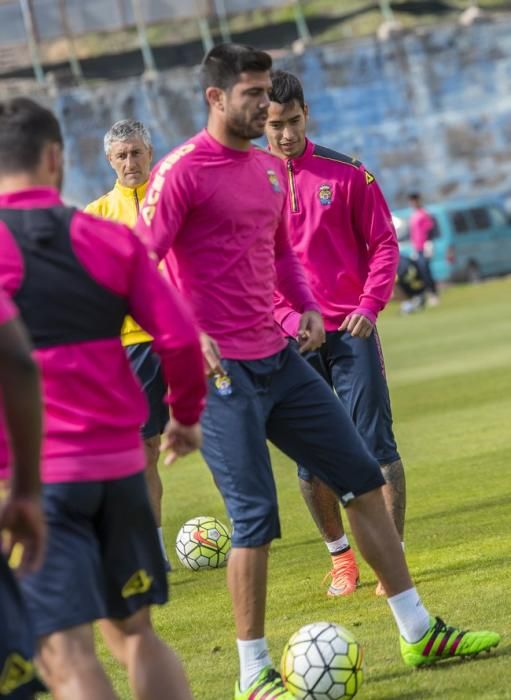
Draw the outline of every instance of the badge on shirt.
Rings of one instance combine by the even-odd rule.
[[[366,169],[365,174],[366,184],[369,185],[373,182],[375,181],[375,177],[368,171]]]
[[[218,395],[223,396],[230,396],[232,393],[232,387],[231,380],[229,376],[225,374],[215,374],[214,377],[214,382],[216,389]]]
[[[332,189],[330,185],[325,183],[325,184],[320,185],[318,193],[320,203],[324,206],[330,205],[332,202]]]
[[[274,192],[279,193],[281,192],[281,189],[279,181],[276,174],[273,170],[269,169],[268,171],[267,169],[267,175],[270,183]]]

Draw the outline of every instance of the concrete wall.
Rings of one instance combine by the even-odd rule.
[[[378,178],[391,204],[402,205],[410,189],[420,189],[430,201],[448,196],[476,194],[485,191],[511,189],[511,20],[463,28],[453,25],[438,26],[433,30],[410,33],[383,43],[374,38],[308,49],[301,55],[287,54],[277,59],[277,65],[295,71],[303,80],[312,118],[310,136],[323,145],[358,156]],[[204,126],[205,113],[194,70],[183,68],[162,73],[153,81],[134,79],[68,90],[55,96],[53,104],[62,120],[67,141],[68,166],[65,193],[76,203],[86,202],[110,188],[113,176],[102,154],[102,135],[114,120],[126,117],[136,117],[146,122],[153,134],[157,157]]]

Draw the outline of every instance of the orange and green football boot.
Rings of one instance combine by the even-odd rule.
[[[409,643],[401,636],[401,654],[406,665],[416,667],[431,664],[441,660],[457,657],[472,657],[484,651],[488,652],[499,644],[501,638],[497,633],[486,631],[470,632],[447,626],[439,617],[431,618],[430,628],[420,640],[414,643]]]

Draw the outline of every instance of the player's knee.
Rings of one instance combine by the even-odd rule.
[[[44,637],[39,642],[36,662],[45,683],[52,689],[57,688],[67,683],[70,678],[87,674],[99,666],[95,651],[92,629],[88,626],[81,626],[76,628]]]

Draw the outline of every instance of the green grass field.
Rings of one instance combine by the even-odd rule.
[[[511,698],[511,416],[511,278],[467,287],[446,289],[440,306],[411,317],[400,317],[394,304],[383,314],[380,324],[394,409],[395,429],[408,477],[406,549],[411,569],[428,608],[452,623],[471,628],[488,628],[498,630],[504,638],[496,654],[465,662],[456,660],[428,670],[410,671],[401,664],[396,631],[386,601],[374,597],[375,575],[363,564],[361,590],[348,599],[327,600],[322,579],[329,565],[328,555],[300,499],[294,466],[280,454],[273,454],[279,490],[283,538],[274,544],[271,554],[267,633],[274,660],[278,660],[287,637],[306,622],[324,620],[339,622],[351,629],[365,649],[365,682],[357,698],[361,700],[496,699]],[[165,531],[174,566],[171,603],[153,615],[158,632],[177,649],[186,664],[197,700],[230,700],[237,671],[237,657],[224,569],[196,574],[179,567],[173,548],[174,537],[182,522],[195,515],[212,514],[227,521],[223,506],[201,457],[193,457],[165,472]],[[122,670],[101,647],[101,653],[122,699],[131,698]]]

